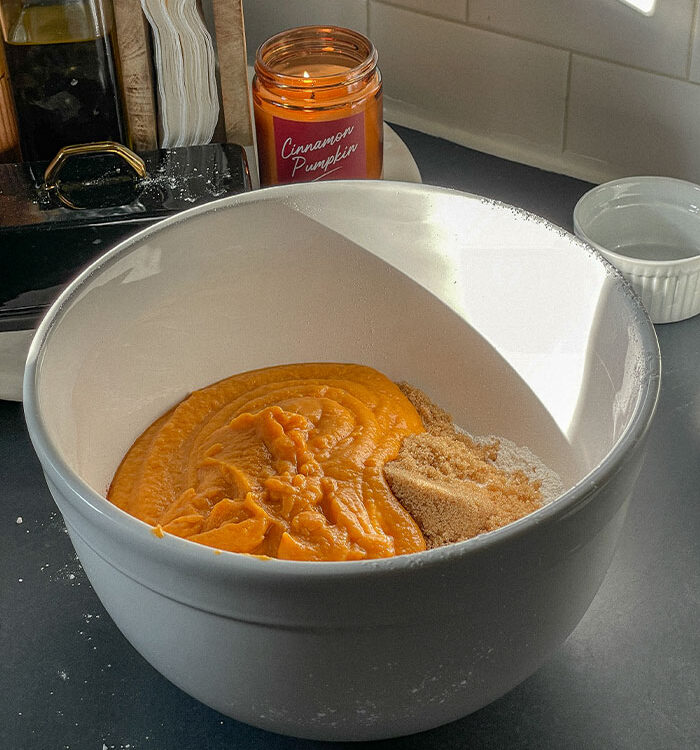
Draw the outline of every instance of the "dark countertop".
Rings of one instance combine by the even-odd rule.
[[[605,748],[664,749],[700,747],[700,641],[698,634],[700,571],[700,316],[683,322],[657,326],[663,359],[662,389],[657,413],[651,428],[646,459],[611,568],[593,604],[570,638],[539,671],[499,700],[458,722],[418,735],[369,745],[383,749],[456,748]],[[344,746],[303,741],[263,732],[223,716],[192,699],[164,679],[134,651],[113,624],[86,580],[47,488],[27,434],[20,403],[0,402],[0,473],[2,480],[0,531],[0,749],[136,750],[277,748],[281,750],[317,750]],[[493,197],[537,213],[570,230],[573,206],[590,184],[485,155],[407,129],[396,127],[418,164],[425,182]]]

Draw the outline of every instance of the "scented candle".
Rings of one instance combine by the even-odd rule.
[[[345,28],[308,26],[282,32],[265,42],[256,53],[253,99],[261,185],[336,179],[369,179],[381,177],[383,156],[383,121],[381,76],[377,66],[377,53],[372,43],[361,34]]]

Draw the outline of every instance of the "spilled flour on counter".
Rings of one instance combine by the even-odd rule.
[[[384,466],[384,475],[393,493],[417,522],[425,538],[428,549],[465,540],[508,524],[540,508],[560,495],[563,490],[561,479],[527,448],[500,437],[474,437],[454,425],[449,414],[431,401],[422,391],[405,383],[398,383],[400,388],[421,416],[426,432],[405,437],[397,458]]]

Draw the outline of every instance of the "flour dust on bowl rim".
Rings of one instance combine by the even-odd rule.
[[[644,440],[658,395],[661,360],[652,324],[626,282],[587,245],[543,220],[503,204],[439,188],[380,182],[340,182],[269,188],[194,209],[139,234],[110,251],[71,284],[43,321],[31,348],[25,373],[24,402],[29,433],[86,574],[112,618],[133,646],[168,679],[199,700],[229,716],[272,731],[314,739],[378,739],[422,731],[465,716],[499,697],[537,669],[574,629],[596,593],[608,568],[643,456]],[[510,525],[456,545],[389,559],[331,563],[267,560],[213,550],[154,530],[110,504],[104,494],[123,454],[146,426],[191,391],[237,372],[276,364],[325,361],[362,363],[421,388],[470,433],[501,435],[529,448],[561,476],[568,489],[558,500]]]

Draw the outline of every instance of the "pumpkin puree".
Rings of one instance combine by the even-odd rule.
[[[138,438],[118,468],[107,497],[120,508],[163,531],[223,550],[295,560],[343,560],[386,557],[425,550],[425,540],[416,522],[393,495],[383,476],[383,465],[397,457],[404,437],[425,431],[415,407],[392,381],[373,369],[362,365],[318,363],[277,366],[236,375],[195,392],[155,422]]]

